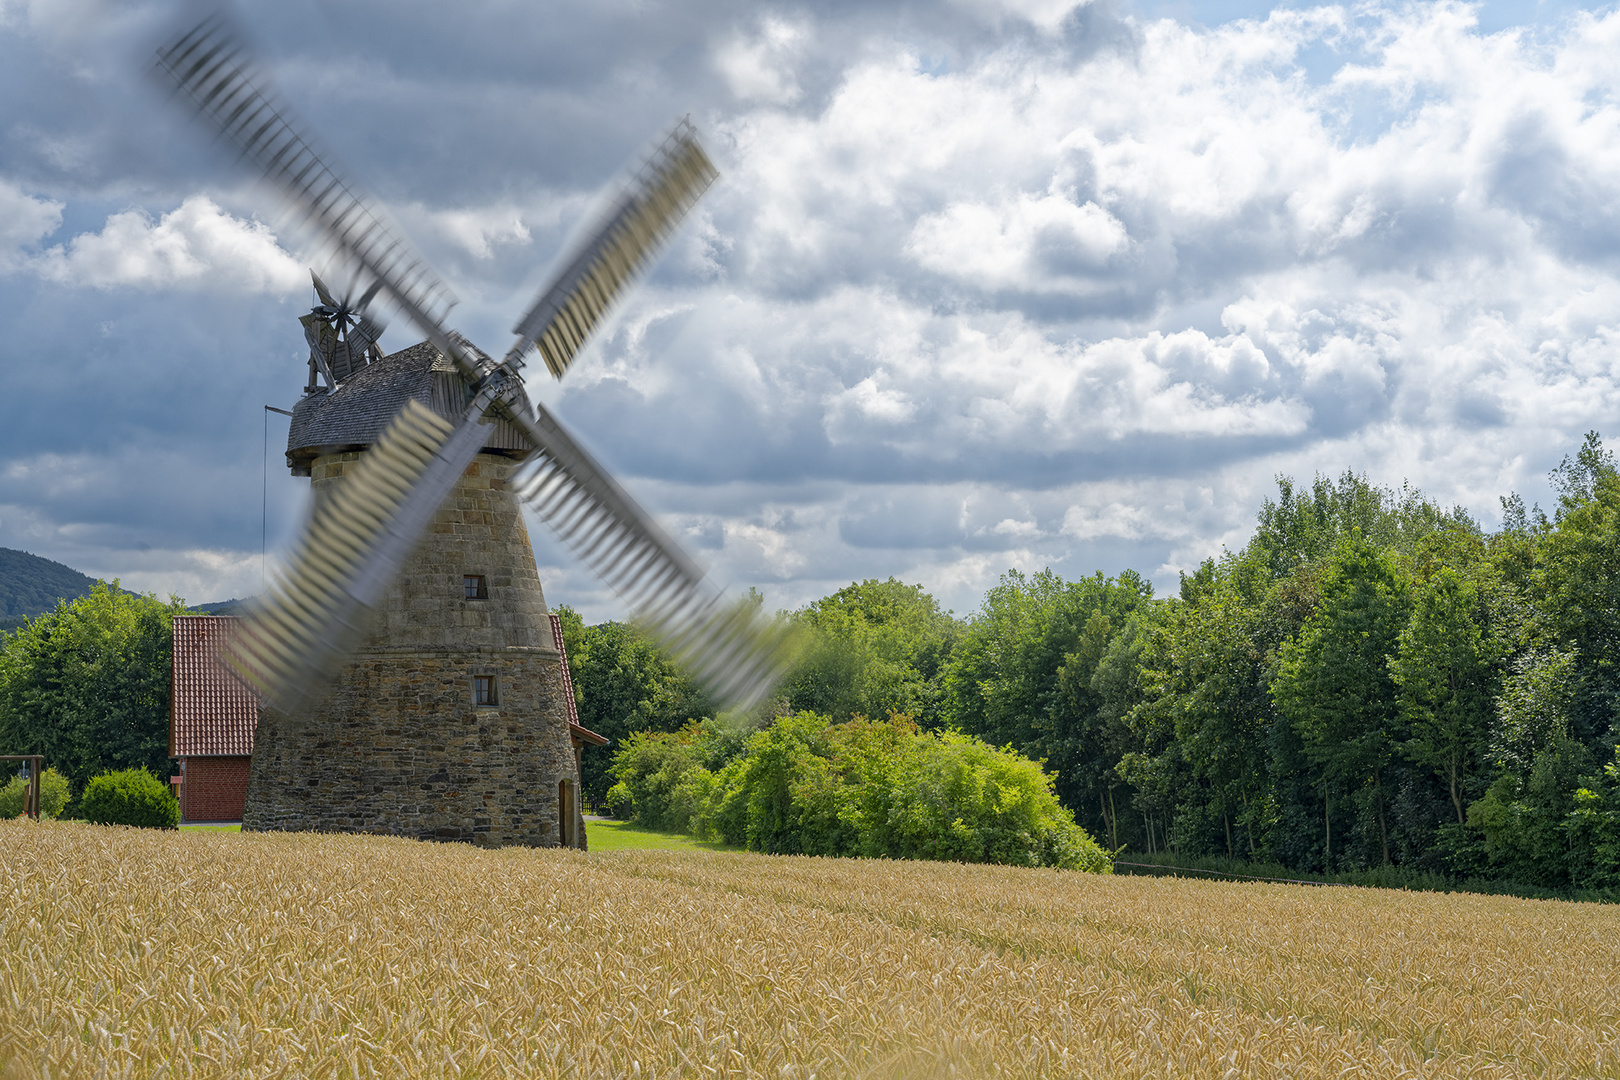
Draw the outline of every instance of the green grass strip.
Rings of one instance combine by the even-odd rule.
[[[718,842],[702,841],[686,835],[653,831],[635,827],[631,822],[598,820],[589,820],[586,824],[588,848],[593,852],[657,849],[664,850],[710,850],[715,851],[742,850]]]

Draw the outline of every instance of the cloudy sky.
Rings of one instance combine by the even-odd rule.
[[[1545,475],[1591,428],[1620,436],[1620,71],[1615,8],[1529,2],[1269,7],[1263,0],[917,0],[765,4],[647,0],[463,4],[286,0],[242,15],[280,89],[458,292],[455,325],[494,352],[605,185],[673,118],[689,112],[724,175],[646,282],[561,385],[532,365],[531,387],[721,579],[791,608],[857,578],[900,576],[966,613],[1008,567],[1076,575],[1135,568],[1170,590],[1180,571],[1245,539],[1275,476],[1360,471],[1382,484],[1411,483],[1495,526],[1502,493],[1547,501]],[[295,534],[308,488],[279,465],[286,421],[271,415],[268,492],[261,490],[267,403],[290,408],[304,380],[307,247],[265,192],[172,106],[148,71],[152,50],[187,14],[180,4],[0,0],[0,541],[137,588],[204,602],[257,591],[262,529],[272,555]],[[532,524],[548,600],[613,618],[618,604]],[[390,351],[417,340],[398,320],[383,339]]]

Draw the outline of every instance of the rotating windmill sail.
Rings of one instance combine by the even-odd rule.
[[[724,704],[748,705],[767,693],[787,663],[787,633],[747,603],[727,604],[720,590],[544,407],[529,404],[519,375],[527,349],[536,346],[550,371],[560,378],[602,320],[717,175],[688,122],[682,120],[653,151],[583,244],[563,264],[516,327],[517,340],[499,364],[445,325],[454,295],[359,192],[328,164],[275,96],[222,16],[212,16],[159,51],[158,64],[193,107],[269,179],[309,226],[351,266],[355,278],[372,282],[359,303],[338,302],[317,278],[321,304],[305,320],[315,365],[333,386],[366,357],[380,331],[364,313],[369,300],[379,293],[408,317],[462,374],[472,391],[458,422],[449,423],[419,407],[406,406],[332,501],[316,513],[288,570],[280,576],[227,659],[271,704],[284,710],[307,704],[364,634],[367,619],[439,504],[478,452],[491,419],[513,426],[533,448],[514,480],[521,497],[630,606],[639,621]]]

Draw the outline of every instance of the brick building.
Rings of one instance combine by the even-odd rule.
[[[221,666],[216,658],[220,646],[238,622],[230,616],[177,616],[173,621],[173,665],[168,753],[178,760],[178,792],[183,822],[239,821],[242,817],[258,710],[256,697]]]

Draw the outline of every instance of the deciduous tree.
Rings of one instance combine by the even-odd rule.
[[[125,592],[114,583],[98,582],[90,593],[33,620],[7,637],[0,655],[0,746],[6,754],[38,753],[69,778],[77,794],[91,777],[110,770],[145,768],[162,777],[168,774],[168,720],[172,650],[172,618],[186,609],[177,598],[166,602]]]
[[[1323,797],[1329,801],[1369,788],[1384,862],[1390,861],[1383,775],[1401,739],[1396,687],[1389,671],[1389,659],[1396,651],[1409,608],[1406,583],[1390,555],[1355,532],[1342,540],[1322,579],[1322,605],[1297,636],[1284,645],[1271,693],[1302,739],[1307,754],[1322,770]]]
[[[1460,826],[1466,821],[1465,783],[1478,767],[1489,737],[1492,701],[1497,684],[1498,660],[1478,617],[1480,602],[1475,584],[1447,566],[1416,588],[1411,619],[1400,632],[1396,654],[1390,659],[1390,673],[1399,690],[1399,706],[1409,735],[1401,749],[1413,761],[1433,769],[1446,786]]]

